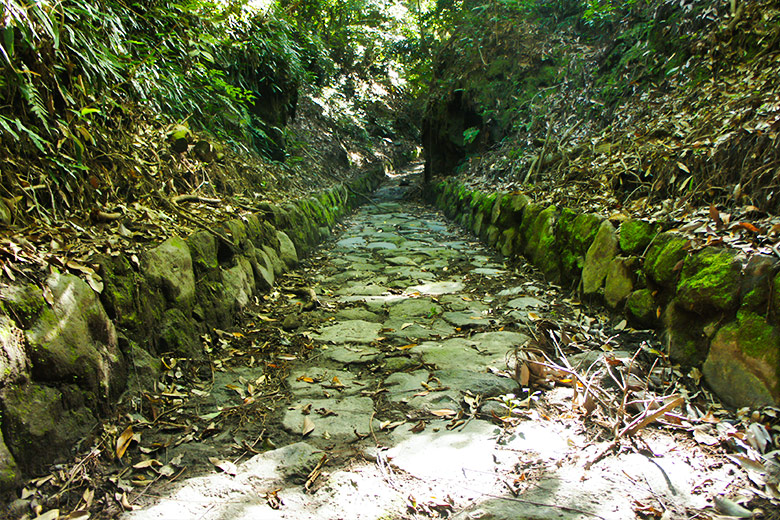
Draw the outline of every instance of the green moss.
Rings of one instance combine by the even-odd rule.
[[[586,254],[598,231],[601,219],[595,215],[580,213],[564,207],[556,225],[556,234],[560,240],[561,263],[565,276],[571,279],[578,278],[584,265]]]
[[[651,326],[656,322],[657,316],[657,305],[650,289],[641,289],[633,292],[629,295],[626,301],[626,308],[629,318],[640,325],[645,326]]]
[[[621,250],[629,254],[634,254],[641,253],[650,243],[655,235],[655,229],[653,225],[647,222],[636,220],[627,220],[620,225],[619,232],[619,243]]]
[[[671,233],[663,233],[655,237],[650,245],[645,260],[644,269],[647,275],[658,284],[668,287],[674,286],[677,276],[677,266],[685,257],[687,253],[688,240],[678,235]]]
[[[701,314],[709,312],[713,309],[727,311],[736,307],[738,301],[740,282],[741,264],[733,251],[725,249],[711,249],[706,249],[686,258],[677,289],[677,299],[687,309]]]
[[[753,312],[747,311],[739,311],[737,314],[737,322],[724,326],[724,332],[729,333],[733,333],[738,340],[741,350],[746,354],[753,357],[765,359],[767,358],[776,359],[778,352],[778,338],[780,334],[777,329],[767,322],[766,318]]]

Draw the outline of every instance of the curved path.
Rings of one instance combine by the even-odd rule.
[[[125,513],[126,520],[171,519],[316,519],[475,518],[490,519],[634,518],[643,510],[669,511],[672,519],[706,507],[708,493],[722,492],[733,479],[718,459],[711,458],[684,434],[685,449],[671,432],[650,427],[644,431],[644,449],[598,458],[611,439],[604,428],[589,419],[573,404],[571,387],[558,384],[544,392],[528,391],[517,384],[529,376],[515,366],[516,353],[551,320],[565,320],[599,343],[609,343],[605,317],[587,315],[555,288],[510,267],[432,209],[403,199],[404,188],[391,180],[375,194],[375,200],[347,220],[345,230],[315,253],[301,274],[318,295],[320,308],[284,321],[290,337],[312,345],[308,360],[294,362],[284,385],[289,398],[275,414],[275,426],[289,444],[257,455],[237,465],[217,462],[211,473],[170,484],[154,498],[142,497],[136,510]],[[598,365],[603,355],[586,352],[570,358]]]

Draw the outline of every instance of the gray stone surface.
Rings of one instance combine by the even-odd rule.
[[[372,399],[368,397],[356,397],[325,399],[301,399],[293,402],[285,414],[282,423],[283,427],[291,433],[302,436],[305,416],[314,424],[314,430],[305,437],[309,438],[321,438],[347,437],[356,438],[355,431],[361,434],[368,434],[370,430],[370,424],[374,408]],[[303,413],[303,408],[311,404],[311,411],[308,415]],[[378,430],[378,422],[374,419],[374,428]]]
[[[284,264],[290,269],[296,266],[298,262],[298,255],[295,246],[289,236],[284,231],[277,231],[277,237],[279,241],[279,257]]]
[[[376,340],[382,325],[376,323],[360,320],[348,320],[322,328],[319,334],[313,336],[323,342],[328,342],[336,344],[351,343],[369,343]]]

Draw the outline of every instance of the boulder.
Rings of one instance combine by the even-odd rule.
[[[28,352],[32,361],[32,374],[37,381],[50,382],[72,382],[102,398],[115,397],[124,389],[126,378],[124,359],[118,348],[116,331],[95,293],[86,282],[71,274],[54,273],[45,281],[52,297],[52,305],[43,309],[38,318],[26,332]]]
[[[255,283],[252,264],[246,257],[239,255],[235,256],[236,265],[228,269],[224,269],[222,273],[222,282],[226,292],[225,297],[234,299],[236,306],[240,311],[249,303],[254,292]]]
[[[631,323],[640,327],[655,327],[657,324],[659,311],[653,293],[650,289],[645,288],[634,291],[627,297],[625,308],[628,317]]]
[[[619,231],[619,243],[621,251],[629,255],[637,255],[642,253],[651,242],[656,233],[655,226],[648,222],[632,219],[624,221],[620,226]]]
[[[737,315],[737,319],[720,328],[712,341],[708,355],[703,367],[703,371],[706,381],[719,397],[732,406],[739,407],[747,406],[756,407],[769,405],[776,406],[780,403],[780,330],[771,324],[762,316],[750,311],[740,311]]]
[[[21,481],[16,462],[5,443],[2,432],[0,430],[0,501],[4,495],[9,495]]]
[[[556,234],[560,240],[562,274],[566,279],[576,280],[580,277],[585,261],[585,256],[597,233],[602,219],[595,215],[576,212],[570,209],[566,208],[562,210],[556,226]]]
[[[636,259],[634,258],[617,257],[613,259],[608,268],[605,284],[604,293],[604,297],[606,302],[609,307],[615,309],[626,299],[633,290],[634,286]]]
[[[556,207],[550,206],[539,213],[528,231],[525,245],[526,257],[537,267],[541,270],[547,280],[556,283],[560,281],[560,255],[558,249],[558,245],[555,234],[555,225],[558,215]]]
[[[158,287],[171,304],[183,309],[189,309],[193,305],[195,296],[195,281],[191,254],[187,243],[176,235],[168,239],[158,246],[146,252],[142,269],[146,278],[153,287]]]
[[[124,330],[128,335],[139,338],[147,336],[150,329],[156,327],[160,316],[166,304],[164,296],[160,292],[151,290],[147,280],[134,269],[128,258],[124,255],[119,255],[115,257],[104,255],[97,258],[96,262],[99,266],[99,272],[104,284],[103,290],[100,294],[100,299],[106,312],[117,328]]]
[[[616,232],[614,227],[608,220],[604,220],[601,224],[591,245],[587,251],[582,272],[582,287],[585,294],[594,294],[600,290],[608,273],[609,267],[613,259],[617,255],[618,249],[618,241]]]
[[[717,320],[710,322],[703,321],[701,316],[686,310],[673,300],[667,306],[662,317],[664,329],[662,336],[666,344],[667,353],[672,361],[686,367],[700,366],[707,356],[709,345],[709,339],[717,325]]]
[[[689,245],[689,241],[681,236],[673,233],[668,232],[657,235],[651,243],[645,256],[644,269],[649,278],[658,284],[668,289],[675,288],[678,273],[686,256]]]
[[[139,392],[153,389],[154,383],[158,380],[162,370],[162,363],[158,357],[153,356],[134,342],[130,341],[128,349],[128,381],[127,388],[132,391]]]
[[[179,357],[191,358],[198,359],[203,357],[203,351],[199,336],[199,330],[197,325],[192,318],[188,317],[179,309],[172,308],[166,311],[162,318],[158,339],[158,350],[161,352],[167,352]]]
[[[68,457],[72,446],[92,429],[96,422],[95,416],[84,406],[68,410],[65,406],[67,401],[58,389],[39,384],[29,383],[8,388],[2,394],[3,431],[7,445],[23,472],[29,474],[42,473],[51,462]]]
[[[525,196],[516,192],[515,194],[508,194],[496,199],[491,214],[491,222],[498,225],[499,228],[513,227],[521,223],[524,209],[529,203],[529,199]]]
[[[289,236],[284,231],[278,231],[277,235],[279,242],[279,257],[289,270],[293,268],[298,264],[298,257],[295,246]]]
[[[198,280],[204,277],[211,279],[216,279],[215,275],[218,271],[219,264],[217,253],[217,239],[212,233],[205,231],[197,231],[187,237],[186,242],[189,249],[194,272]]]
[[[777,262],[772,256],[757,254],[750,257],[744,269],[740,291],[741,297],[741,308],[761,313],[765,313],[769,305],[772,292],[772,280],[777,268]]]
[[[280,258],[277,251],[266,245],[262,247],[262,249],[272,268],[274,276],[277,277],[281,276],[286,270],[284,262]]]
[[[7,316],[0,314],[0,388],[16,383],[27,378],[30,364],[24,350],[24,332],[18,328],[14,322]],[[2,475],[0,475],[0,489],[2,486]]]
[[[677,301],[684,309],[703,315],[710,314],[714,311],[729,311],[736,308],[740,290],[742,263],[736,251],[729,249],[706,248],[686,258],[684,264],[677,287]]]

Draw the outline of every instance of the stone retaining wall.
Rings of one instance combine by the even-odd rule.
[[[548,280],[579,288],[584,295],[599,300],[615,311],[623,313],[634,327],[660,329],[670,359],[685,369],[699,368],[711,389],[726,403],[736,407],[780,404],[780,267],[777,258],[764,255],[745,256],[742,252],[722,246],[697,247],[681,234],[664,230],[663,223],[632,220],[616,222],[572,209],[535,204],[519,193],[479,193],[450,180],[429,186],[428,199],[452,218],[508,257],[521,255],[542,271]]]
[[[80,277],[53,269],[42,288],[32,284],[0,285],[0,494],[18,484],[22,475],[43,472],[54,461],[67,455],[75,443],[86,436],[126,388],[148,388],[160,374],[160,355],[201,359],[205,356],[200,337],[211,329],[230,327],[236,313],[249,304],[254,295],[270,289],[279,275],[295,266],[299,258],[329,234],[337,219],[364,201],[360,199],[378,186],[385,174],[380,167],[345,186],[339,186],[301,200],[280,205],[264,204],[259,212],[216,225],[213,232],[202,230],[185,237],[174,236],[139,256],[121,254],[100,256],[94,263],[104,285],[99,293]]]

